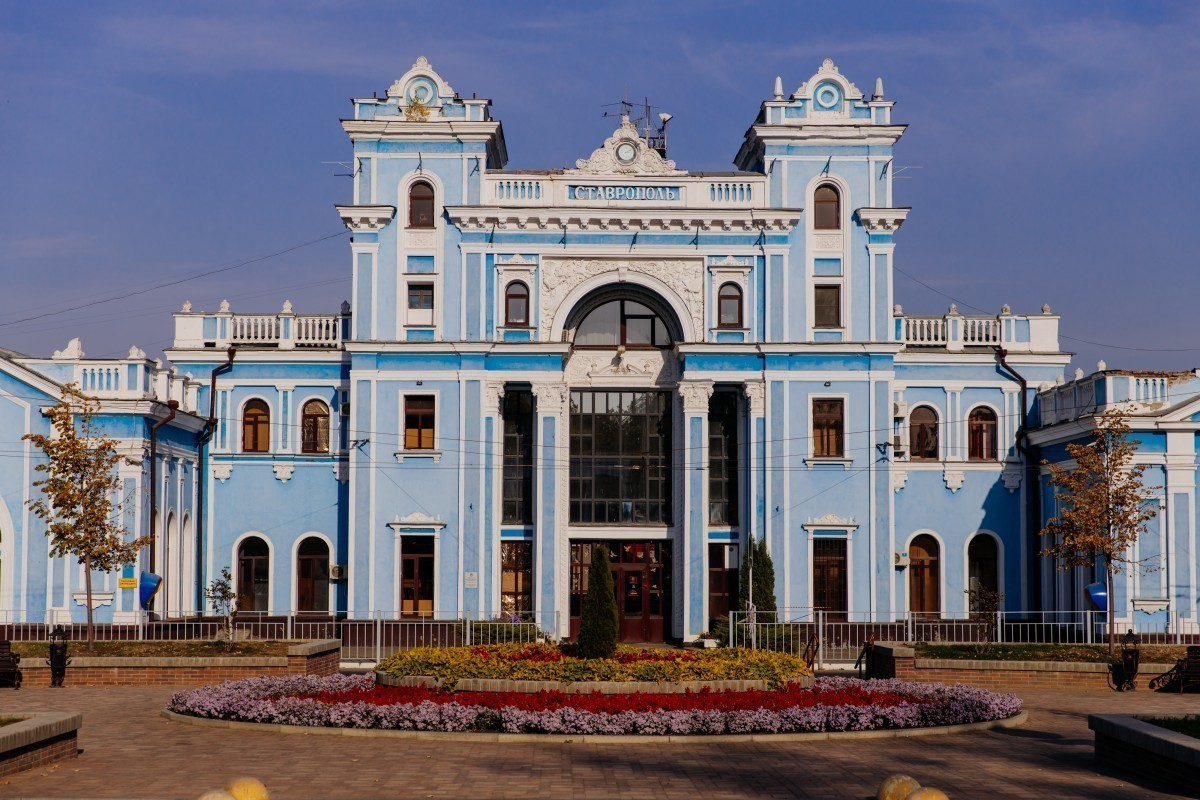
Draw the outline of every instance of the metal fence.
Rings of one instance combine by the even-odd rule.
[[[942,614],[905,613],[898,615],[834,611],[816,608],[793,608],[767,612],[731,612],[727,645],[802,654],[815,645],[816,666],[855,661],[867,640],[939,644],[981,644],[985,643],[1090,645],[1107,642],[1107,616],[1099,611],[1002,611],[991,614]],[[1141,637],[1143,644],[1200,644],[1200,625],[1171,611],[1149,613],[1135,612],[1132,618],[1118,618],[1115,634],[1120,635],[1131,629]]]
[[[424,617],[403,617],[391,612],[372,612],[356,619],[337,619],[327,615],[293,614],[275,616],[238,614],[233,623],[234,641],[250,641],[336,639],[342,641],[342,661],[377,662],[396,652],[416,647],[442,647],[550,641],[558,629],[558,615],[525,615],[517,617],[484,617],[476,613],[450,611]],[[212,641],[225,639],[223,620],[213,617],[159,620],[140,613],[133,622],[99,623],[92,629],[97,642],[145,641]],[[0,611],[0,640],[21,641],[46,641],[55,625],[42,622],[17,622],[12,620],[25,618],[25,613]],[[73,641],[87,638],[87,624],[73,622],[61,625]]]

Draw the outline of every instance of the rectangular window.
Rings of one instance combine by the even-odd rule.
[[[515,391],[505,390],[503,402],[503,422],[504,428],[503,451],[502,522],[508,524],[520,523],[525,524],[532,523],[533,469],[533,438],[534,422],[532,393],[528,391]]]
[[[709,523],[715,525],[738,525],[738,420],[737,393],[730,391],[717,391],[711,396],[709,416]]]
[[[435,440],[435,401],[433,397],[421,396],[407,396],[405,402],[404,447],[408,450],[433,449]]]
[[[730,612],[739,608],[739,595],[738,544],[709,543],[708,547],[709,605],[709,629],[711,629],[720,617],[727,617]]]
[[[814,326],[818,328],[842,328],[841,311],[841,287],[837,285],[814,286]]]
[[[814,399],[813,404],[813,417],[814,457],[840,458],[844,456],[844,401],[840,399]]]
[[[507,615],[524,615],[532,612],[532,542],[526,541],[501,542],[501,611]]]
[[[410,283],[408,286],[408,308],[411,310],[432,310],[434,306],[434,288],[432,283]]]
[[[580,524],[633,524],[660,525],[671,524],[671,394],[665,392],[577,391],[571,393],[570,418],[570,522]]]

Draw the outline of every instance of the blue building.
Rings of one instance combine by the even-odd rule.
[[[867,97],[829,61],[789,94],[780,79],[747,131],[729,173],[689,172],[667,158],[663,130],[627,118],[571,169],[507,172],[504,133],[487,100],[458,94],[422,57],[380,97],[358,99],[343,124],[354,153],[353,201],[336,208],[351,233],[352,299],[328,316],[195,309],[177,312],[169,370],[133,352],[128,360],[94,362],[75,349],[48,359],[0,358],[0,428],[9,442],[47,426],[39,411],[71,380],[98,397],[130,454],[131,530],[146,531],[156,514],[156,550],[137,566],[166,579],[155,612],[172,617],[204,611],[201,590],[224,566],[233,570],[243,613],[484,619],[519,612],[562,637],[575,631],[592,546],[605,543],[613,553],[623,639],[693,638],[738,603],[736,571],[749,540],[764,538],[775,560],[777,603],[871,620],[963,615],[972,582],[1004,591],[1007,609],[1074,608],[1078,600],[1037,554],[1043,518],[1037,448],[1061,435],[1039,409],[1067,362],[1052,313],[911,316],[892,303],[895,239],[910,210],[893,201],[892,151],[904,133],[879,82]],[[26,510],[35,455],[27,450],[0,476],[0,609],[35,622],[81,616],[79,568],[48,558],[44,532]],[[1180,566],[1153,594],[1195,614],[1194,511],[1158,535]],[[115,576],[100,576],[114,620],[137,611]],[[1188,452],[1173,497],[1195,493],[1193,439],[1162,434]],[[168,398],[181,404],[149,453],[148,427],[166,416]],[[153,463],[157,507],[146,497]]]

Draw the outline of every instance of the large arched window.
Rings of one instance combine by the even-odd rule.
[[[265,540],[257,536],[249,536],[238,545],[237,582],[237,611],[242,612],[266,613],[269,608],[270,585],[269,548]]]
[[[814,229],[819,230],[837,230],[841,229],[840,195],[837,189],[829,184],[823,184],[816,189],[814,196]]]
[[[742,290],[736,283],[725,283],[720,287],[718,295],[718,327],[725,328],[743,328],[742,301]]]
[[[910,458],[916,460],[937,460],[939,456],[938,425],[938,419],[935,411],[927,406],[919,406],[911,412],[909,423],[909,440]]]
[[[435,194],[431,185],[423,180],[413,183],[409,190],[409,228],[435,228]]]
[[[638,349],[671,347],[672,341],[670,331],[665,321],[650,307],[634,300],[620,299],[605,302],[592,309],[576,328],[574,343],[576,347],[613,348],[620,346]]]
[[[529,290],[526,284],[520,281],[513,281],[508,284],[505,291],[505,327],[529,327]]]
[[[996,593],[998,589],[998,548],[995,538],[985,533],[979,533],[972,538],[968,547],[968,589],[971,593],[970,598],[973,611],[977,611],[985,598],[983,593]]]
[[[250,453],[264,453],[269,451],[270,445],[270,410],[265,401],[258,399],[252,399],[244,405],[242,415],[242,451]]]
[[[931,535],[923,534],[914,538],[909,547],[909,610],[915,615],[923,615],[936,616],[940,614],[940,550],[937,540]]]
[[[330,561],[329,547],[323,539],[312,535],[300,543],[297,553],[297,612],[329,612]]]
[[[305,403],[302,410],[301,427],[302,438],[301,447],[301,453],[328,453],[330,448],[330,416],[328,406],[321,400],[313,399]]]
[[[997,415],[991,408],[979,407],[971,411],[968,418],[968,428],[969,460],[997,460]]]

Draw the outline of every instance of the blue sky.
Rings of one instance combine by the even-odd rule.
[[[897,121],[910,124],[895,164],[912,167],[896,185],[896,202],[914,208],[898,239],[896,266],[938,291],[897,275],[897,300],[911,313],[942,313],[953,298],[994,314],[1004,302],[1029,313],[1048,303],[1062,315],[1063,344],[1089,372],[1101,357],[1112,367],[1165,369],[1200,367],[1200,340],[1193,327],[1200,272],[1190,240],[1200,217],[1195,185],[1200,167],[1200,3],[905,2],[811,3],[806,2],[428,3],[215,0],[210,2],[7,3],[0,15],[0,346],[43,356],[78,334],[89,356],[118,356],[135,343],[153,353],[170,343],[171,313],[186,299],[209,309],[228,296],[235,312],[273,312],[288,298],[300,312],[335,311],[349,291],[349,254],[345,235],[216,275],[69,312],[63,309],[194,275],[340,232],[333,204],[348,200],[349,181],[327,162],[348,159],[349,148],[337,120],[351,112],[348,98],[383,90],[423,53],[460,93],[490,97],[505,128],[512,167],[559,167],[589,153],[614,127],[601,108],[628,91],[674,113],[669,154],[685,169],[726,169],[777,74],[790,92],[828,56],[868,94],[881,75]]]

